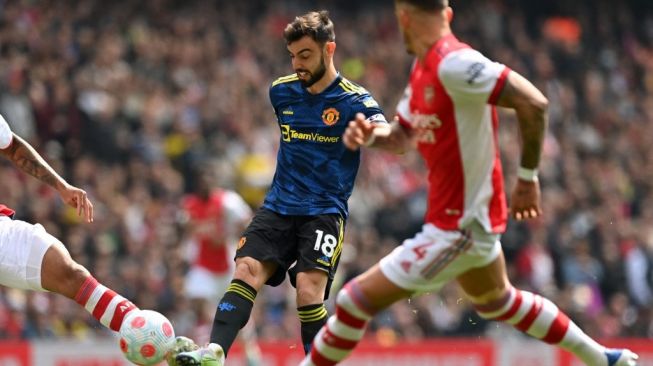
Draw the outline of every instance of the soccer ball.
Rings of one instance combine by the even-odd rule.
[[[175,346],[175,337],[174,330],[169,320],[163,315],[155,311],[149,310],[134,310],[127,315],[119,331],[120,337],[119,343],[121,351],[128,360],[137,365],[150,366],[159,364]]]

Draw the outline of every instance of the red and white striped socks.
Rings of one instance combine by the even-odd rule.
[[[137,309],[135,305],[112,290],[99,283],[93,276],[89,276],[77,292],[75,297],[75,301],[82,306],[97,319],[100,323],[114,331],[119,331],[123,321],[126,315],[133,310]]]
[[[335,315],[331,316],[323,328],[319,332],[314,339],[310,355],[305,358],[300,366],[330,366],[336,364],[348,356],[362,338],[364,334],[368,321],[372,318],[374,311],[368,306],[356,283],[352,281],[339,292],[336,302],[336,310]]]
[[[507,296],[502,299],[492,303],[474,306],[479,314],[486,319],[506,322],[519,330],[547,343],[558,346],[576,355],[587,365],[607,366],[608,362],[605,353],[605,348],[587,335],[549,300],[536,294],[511,288]],[[338,293],[336,304],[336,314],[329,318],[326,325],[320,330],[313,342],[311,352],[300,365],[305,366],[330,366],[335,365],[347,357],[356,346],[364,334],[368,322],[376,312],[368,304],[355,282],[351,282]]]
[[[512,325],[519,330],[547,343],[559,346],[573,353],[588,365],[602,365],[607,364],[604,352],[605,348],[588,336],[569,319],[567,315],[560,311],[558,307],[549,300],[539,295],[511,288],[508,295],[502,299],[493,303],[482,305],[476,305],[475,307],[480,316],[486,319],[505,322]]]

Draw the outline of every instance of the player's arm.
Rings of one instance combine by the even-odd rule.
[[[12,134],[12,142],[4,149],[0,149],[0,153],[11,161],[22,171],[32,176],[49,185],[59,191],[65,187],[66,183],[64,179],[60,177],[46,161],[36,152],[32,146],[16,134]]]
[[[375,123],[374,117],[365,119],[365,114],[361,113],[356,114],[355,119],[349,123],[343,137],[343,142],[350,150],[357,150],[360,146],[373,147],[401,154],[408,150],[412,146],[413,140],[413,133],[412,129],[404,126],[400,123],[398,115],[391,123],[387,123],[380,109],[375,113],[382,118],[382,123]],[[408,104],[410,99],[411,91],[410,87],[407,87],[398,105],[397,110],[398,114],[410,115]],[[370,105],[378,107],[374,100]]]
[[[344,144],[351,150],[355,150],[362,146],[373,147],[397,153],[403,153],[408,150],[412,143],[412,130],[405,128],[395,118],[391,123],[375,124],[366,120],[364,115],[359,112],[354,120],[350,122],[344,134],[343,139]]]
[[[496,104],[499,106],[514,109],[516,113],[520,129],[520,132],[523,144],[521,158],[521,167],[526,169],[535,170],[538,166],[541,154],[544,137],[548,122],[547,108],[548,104],[547,98],[528,80],[516,72],[512,71],[508,74],[506,82]]]
[[[537,179],[537,168],[539,164],[548,118],[547,112],[548,100],[531,82],[516,72],[510,71],[496,104],[502,107],[510,108],[515,110],[519,124],[522,143],[521,162],[518,172],[518,180],[511,197],[511,215],[518,220],[537,217],[541,214],[539,183]]]
[[[521,165],[518,172],[519,179],[511,197],[511,215],[518,220],[539,216],[541,212],[539,183],[536,178],[547,122],[546,112],[548,101],[537,88],[522,76],[499,63],[490,60],[477,51],[470,49],[464,49],[450,54],[442,60],[439,69],[439,77],[448,93],[471,106],[491,104],[514,109],[517,115],[522,143]]]
[[[67,183],[42,157],[30,144],[11,131],[6,121],[0,115],[0,154],[4,156],[11,161],[22,171],[32,176],[49,185],[58,191],[65,202],[78,210],[79,215],[85,214],[87,221],[92,223],[93,217],[93,206],[87,197],[86,192]]]
[[[441,81],[447,92],[462,102],[472,106],[483,105],[487,103],[514,109],[518,118],[523,145],[521,160],[521,167],[530,170],[536,169],[538,165],[547,121],[546,111],[548,102],[542,93],[531,83],[521,75],[502,64],[490,60],[477,51],[470,49],[465,49],[453,53],[442,60],[438,72]]]

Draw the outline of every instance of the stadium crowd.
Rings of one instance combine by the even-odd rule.
[[[164,0],[140,1],[0,1],[0,111],[14,131],[28,140],[72,183],[87,190],[97,209],[94,224],[83,224],[52,190],[18,173],[8,162],[0,161],[0,201],[17,210],[17,218],[40,223],[67,245],[74,258],[92,271],[98,279],[142,307],[159,310],[172,320],[178,334],[207,338],[211,319],[193,308],[183,292],[184,277],[190,265],[190,242],[180,204],[193,187],[196,167],[211,166],[220,185],[238,191],[254,209],[260,204],[274,169],[279,133],[268,99],[268,87],[275,78],[292,73],[281,31],[293,16],[320,6],[329,9],[336,26],[339,71],[369,88],[390,116],[402,91],[411,60],[406,54],[396,27],[391,1],[316,1],[309,10],[302,1],[186,1]],[[512,222],[502,240],[515,285],[546,294],[591,335],[599,338],[653,336],[653,7],[647,0],[613,1],[564,1],[474,0],[454,3],[454,30],[462,40],[529,77],[550,98],[550,122],[540,174],[543,190],[544,217],[532,222]],[[419,230],[425,206],[423,167],[416,153],[399,156],[367,151],[364,155],[356,188],[350,202],[350,216],[337,286],[376,262],[404,238]],[[491,334],[498,331],[476,316],[454,285],[444,291],[397,304],[375,321],[369,334],[384,339]],[[83,309],[58,296],[0,288],[0,339],[109,336]],[[263,290],[253,313],[261,339],[301,339],[292,290],[287,285]],[[519,142],[514,116],[504,114],[499,136],[508,188],[514,184]]]

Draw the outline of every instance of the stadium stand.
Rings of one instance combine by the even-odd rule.
[[[302,1],[174,1],[44,1],[0,1],[0,110],[15,131],[33,144],[74,184],[87,190],[96,205],[96,223],[85,226],[52,192],[0,160],[0,200],[17,210],[17,218],[40,223],[66,243],[76,260],[94,271],[97,278],[143,307],[157,309],[173,320],[177,333],[206,340],[211,320],[193,311],[181,288],[190,262],[180,203],[193,184],[191,170],[199,164],[213,166],[222,186],[237,190],[256,209],[271,178],[279,133],[267,98],[268,86],[276,77],[292,73],[281,33],[290,16],[308,9]],[[519,287],[547,294],[591,335],[599,338],[650,337],[653,331],[653,4],[646,0],[613,1],[599,0],[565,1],[473,0],[454,2],[456,34],[492,58],[509,64],[535,82],[550,100],[550,124],[540,176],[543,185],[544,217],[534,222],[511,223],[503,241],[513,278]],[[416,155],[394,156],[366,151],[354,194],[350,200],[351,214],[340,271],[340,283],[362,271],[419,228],[425,203],[421,163]],[[370,89],[390,116],[401,93],[410,63],[397,32],[391,1],[311,1],[313,8],[328,8],[336,24],[339,70]],[[380,340],[519,335],[488,324],[476,316],[455,287],[446,287],[442,292],[397,304],[374,322],[368,337]],[[85,311],[60,297],[0,288],[0,340],[89,339],[110,337]],[[267,342],[300,339],[292,293],[286,285],[263,290],[254,312],[259,337]],[[518,144],[513,115],[503,115],[500,135],[508,187],[513,185]]]

